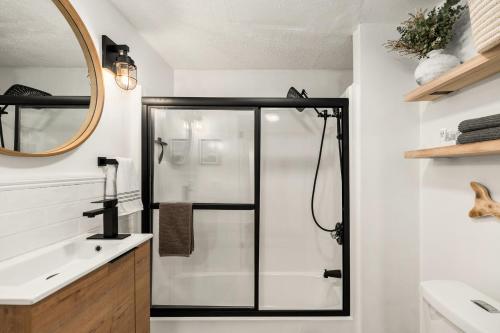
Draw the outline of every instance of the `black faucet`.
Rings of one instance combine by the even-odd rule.
[[[89,211],[83,213],[83,216],[87,217],[92,218],[98,215],[103,214],[103,234],[97,234],[87,237],[87,239],[123,239],[131,235],[129,234],[118,234],[118,209],[117,205],[118,201],[117,199],[105,199],[91,203],[103,203],[104,207],[97,209]]]
[[[331,278],[329,277],[336,278],[340,278],[342,277],[341,270],[326,270],[325,268],[323,276],[325,278]]]

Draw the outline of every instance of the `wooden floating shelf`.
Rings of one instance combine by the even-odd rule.
[[[405,101],[409,102],[424,101],[431,101],[461,89],[495,74],[500,72],[500,46],[499,46],[483,54],[478,55],[428,83],[417,88],[405,96]]]
[[[487,141],[469,144],[455,145],[433,148],[409,151],[405,152],[405,159],[430,158],[447,158],[456,157],[479,156],[500,154],[500,140],[493,140],[491,141]]]

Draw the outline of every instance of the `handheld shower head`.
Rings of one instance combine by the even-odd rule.
[[[341,179],[343,182],[342,161],[343,161],[342,154],[342,143],[341,145],[342,135],[341,130],[342,126],[340,113],[335,109],[333,110],[333,114],[329,114],[327,108],[321,112],[314,106],[312,107],[317,115],[323,119],[323,128],[315,174],[311,198],[311,212],[314,223],[318,228],[331,234],[334,239],[336,239],[339,244],[342,244],[343,240],[342,222],[340,222],[333,228],[327,228],[321,225],[315,215],[315,207],[314,203],[315,201],[316,187],[318,179],[318,175],[323,152],[323,148],[327,126],[328,117],[337,117],[337,135],[339,155]],[[297,99],[308,98],[308,93],[303,89],[301,93],[293,86],[288,89],[286,99]],[[304,111],[305,107],[295,107],[300,112]],[[325,277],[328,277],[331,272],[325,272]]]
[[[306,92],[301,93],[294,87],[293,86],[289,88],[289,89],[286,97],[290,99],[297,99],[304,98],[304,93]],[[303,108],[295,108],[300,112],[301,112],[305,109]]]

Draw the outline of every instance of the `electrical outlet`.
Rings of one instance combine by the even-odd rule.
[[[441,143],[445,143],[456,142],[457,139],[460,134],[461,133],[457,130],[451,130],[446,128],[442,128],[441,130],[440,128],[440,135]]]

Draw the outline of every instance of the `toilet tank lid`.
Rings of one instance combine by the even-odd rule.
[[[471,301],[474,300],[481,300],[486,302],[499,310],[500,310],[500,303],[492,298],[487,296],[482,293],[459,281],[439,280],[427,281],[421,283],[421,288],[422,296],[428,303],[445,317],[459,328],[468,333],[496,333],[500,332],[500,313],[492,313],[488,312]]]

